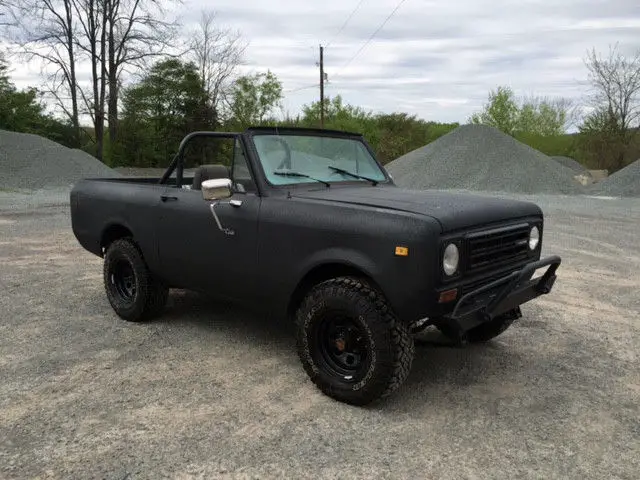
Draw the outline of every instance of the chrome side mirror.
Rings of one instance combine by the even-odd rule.
[[[202,182],[201,187],[203,198],[208,201],[212,201],[224,199],[231,197],[233,193],[232,188],[232,180],[225,178],[221,178],[219,179],[211,179]]]

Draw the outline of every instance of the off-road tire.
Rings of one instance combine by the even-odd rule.
[[[150,272],[136,243],[131,238],[123,238],[115,241],[108,246],[104,259],[103,278],[107,297],[116,314],[125,320],[135,322],[148,320],[159,315],[164,309],[167,299],[169,289],[154,277]],[[129,268],[133,276],[131,284],[133,293],[129,296],[123,295],[116,285],[116,277],[118,268]]]
[[[390,394],[399,388],[409,375],[414,355],[414,342],[407,325],[399,320],[387,303],[383,295],[363,279],[354,277],[339,277],[321,283],[312,288],[303,300],[296,314],[298,355],[306,372],[315,385],[326,395],[343,402],[356,405],[364,405]],[[323,347],[319,346],[318,331],[322,324],[333,321],[336,316],[349,318],[359,333],[360,342],[369,353],[363,355],[367,361],[352,381],[332,370],[323,359]]]
[[[461,341],[464,343],[485,343],[497,337],[503,333],[513,324],[515,320],[521,316],[519,308],[512,311],[508,312],[496,317],[492,320],[481,324],[467,331],[461,336],[453,329],[446,325],[439,325],[438,328],[443,335],[452,340]]]

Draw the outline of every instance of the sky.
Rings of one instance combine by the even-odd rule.
[[[428,120],[447,122],[465,122],[471,114],[481,108],[490,89],[507,84],[519,95],[563,97],[578,101],[588,93],[587,72],[582,59],[591,47],[604,53],[616,42],[623,53],[630,54],[640,49],[640,2],[636,0],[324,0],[291,1],[278,0],[185,0],[175,11],[187,31],[196,24],[203,9],[214,10],[219,26],[240,31],[248,44],[243,72],[273,71],[283,83],[285,112],[297,114],[302,105],[319,99],[318,49],[320,44],[325,45],[326,96],[342,95],[344,101],[375,112],[407,112]],[[39,66],[19,65],[13,73],[18,86],[38,84]]]

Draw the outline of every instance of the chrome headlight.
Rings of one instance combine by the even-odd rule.
[[[447,245],[444,251],[443,258],[443,269],[446,275],[450,276],[457,272],[459,261],[459,249],[455,244],[451,243]]]
[[[537,226],[533,226],[530,231],[529,238],[529,242],[528,242],[530,250],[534,250],[538,247],[540,240],[540,232]]]

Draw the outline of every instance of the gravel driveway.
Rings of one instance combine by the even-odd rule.
[[[181,292],[173,292],[165,316],[149,324],[129,324],[116,318],[103,293],[100,259],[82,250],[72,236],[65,206],[0,212],[0,379],[0,477],[112,478],[439,478],[638,478],[640,467],[640,373],[638,358],[640,323],[640,200],[615,200],[549,196],[537,198],[547,214],[546,253],[558,253],[564,258],[553,294],[523,306],[524,318],[498,339],[484,346],[452,348],[434,331],[421,335],[412,372],[403,388],[387,400],[366,408],[346,406],[322,395],[308,381],[296,357],[291,327],[286,323]]]

